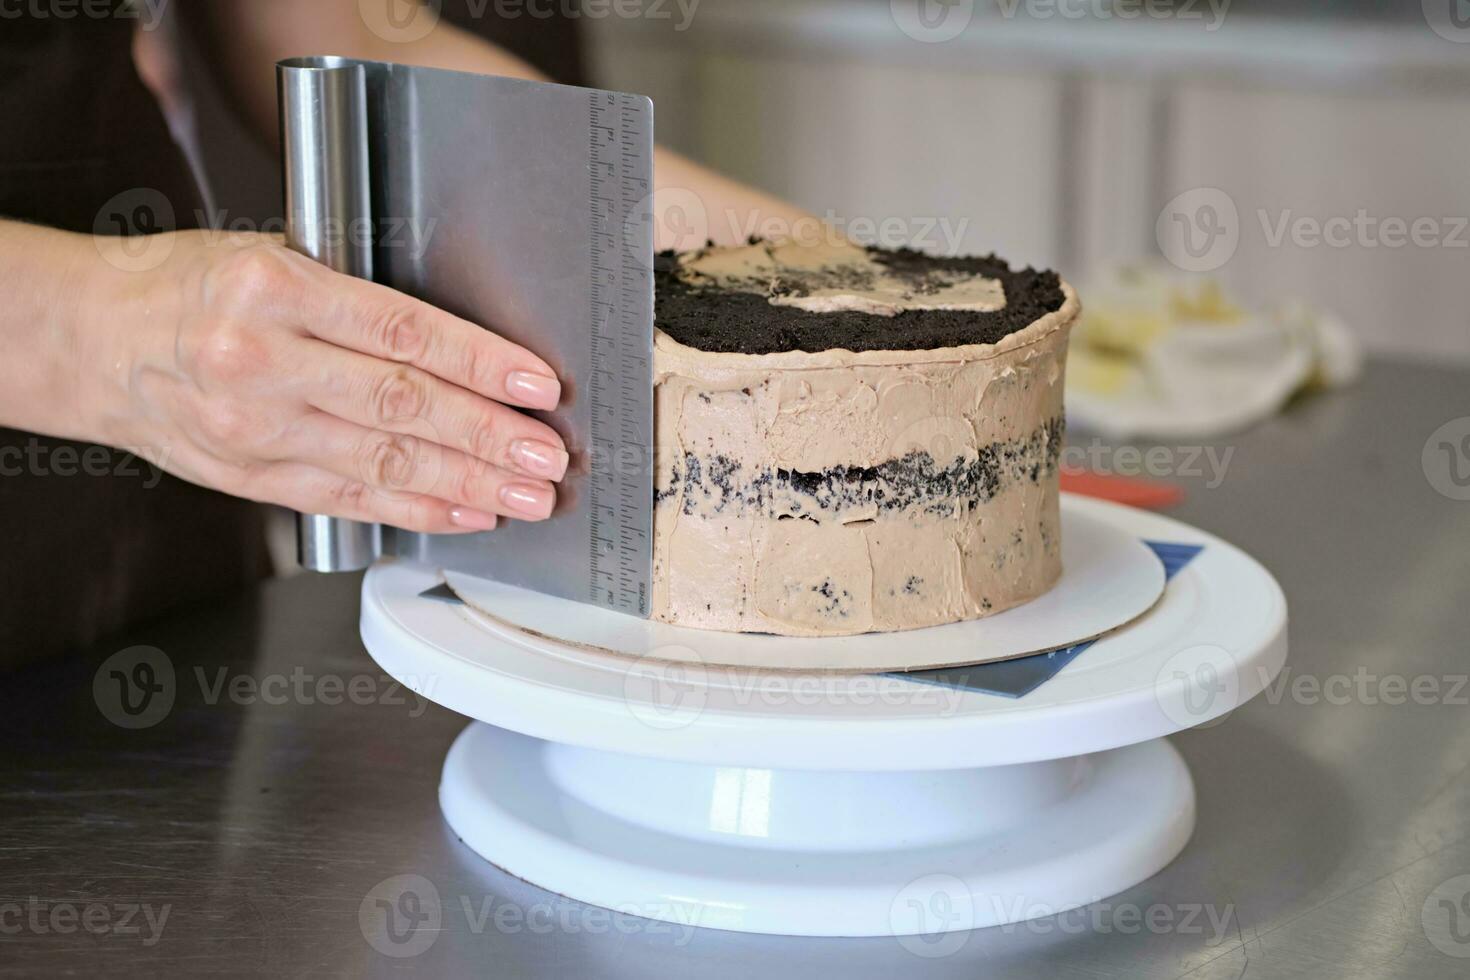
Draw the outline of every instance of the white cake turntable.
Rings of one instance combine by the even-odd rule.
[[[1064,494],[1064,575],[1049,597],[984,620],[903,633],[817,640],[704,633],[640,621],[569,601],[456,580],[469,605],[424,597],[444,579],[436,568],[400,561],[380,562],[364,580],[361,629],[368,651],[387,672],[424,696],[473,719],[446,758],[439,799],[450,826],[480,856],[540,887],[598,906],[694,926],[795,936],[937,935],[1053,914],[1115,894],[1158,872],[1184,848],[1195,822],[1194,792],[1189,770],[1163,736],[1221,717],[1267,687],[1286,657],[1286,603],[1272,576],[1248,555],[1212,536],[1165,517]],[[911,675],[854,673],[853,666],[953,662],[965,646],[1001,657],[1090,638],[1116,627],[1033,690],[1016,698],[975,689],[985,666]],[[1146,540],[1201,548],[1157,598],[1163,574],[1127,546]],[[848,671],[831,672],[831,644],[849,644]],[[1078,616],[1058,633],[1063,607]],[[776,662],[799,670],[758,669]]]

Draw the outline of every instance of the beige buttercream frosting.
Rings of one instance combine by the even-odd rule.
[[[806,244],[764,241],[733,248],[712,248],[696,253],[680,264],[680,272],[691,281],[711,283],[722,288],[765,293],[773,305],[791,306],[813,312],[855,311],[891,317],[906,309],[993,311],[1005,307],[1004,287],[998,280],[957,271],[934,269],[917,288],[913,279],[895,275],[862,247],[847,243]]]
[[[920,351],[791,351],[768,354],[712,353],[688,347],[659,330],[655,338],[656,491],[652,614],[655,619],[701,628],[799,635],[834,635],[908,629],[981,617],[1021,604],[1051,588],[1061,572],[1057,475],[1067,334],[1080,309],[1074,291],[1063,283],[1063,307],[994,343]],[[832,257],[790,255],[781,248],[753,246],[696,253],[693,273],[720,281],[751,281],[802,261],[832,268]],[[977,297],[991,287],[985,281],[952,284],[951,298]],[[884,298],[883,302],[927,304],[935,297]]]

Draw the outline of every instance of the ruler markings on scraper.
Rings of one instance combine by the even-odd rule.
[[[647,118],[636,97],[599,92],[589,95],[589,163],[592,314],[590,336],[592,368],[588,378],[591,446],[597,463],[588,482],[590,522],[590,600],[639,615],[647,614],[649,527],[651,520],[650,395],[631,379],[648,380],[647,346],[651,320],[650,270],[630,240],[651,187],[639,172],[649,172],[650,143]]]

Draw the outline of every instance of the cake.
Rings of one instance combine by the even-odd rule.
[[[1074,291],[1053,272],[1013,269],[994,256],[945,258],[852,245],[754,241],[746,245],[660,255],[656,266],[654,568],[651,615],[659,621],[706,629],[815,637],[911,629],[984,617],[1026,602],[1050,589],[1061,573],[1058,466],[1063,429],[1063,378],[1069,329],[1080,309]]]

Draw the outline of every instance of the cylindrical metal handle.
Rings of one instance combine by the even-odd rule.
[[[362,65],[335,58],[305,58],[277,65],[287,240],[291,247],[339,272],[366,279],[373,278],[373,241],[369,167],[366,72]],[[357,570],[369,566],[379,553],[381,533],[377,526],[322,515],[298,515],[298,559],[305,569],[324,572]]]

